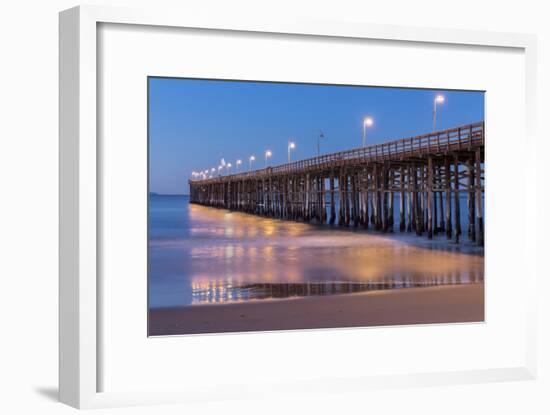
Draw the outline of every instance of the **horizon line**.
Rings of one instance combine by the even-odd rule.
[[[182,194],[168,193],[162,193],[153,191],[149,191],[150,196],[152,194],[153,194],[161,196],[188,196],[191,194],[187,193]]]

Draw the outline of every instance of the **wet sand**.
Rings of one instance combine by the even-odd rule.
[[[277,300],[262,300],[221,304],[204,304],[149,310],[149,336],[187,334],[298,329],[353,327],[465,322],[484,322],[484,283],[473,283],[460,285],[445,285],[421,288],[407,288],[346,294]]]

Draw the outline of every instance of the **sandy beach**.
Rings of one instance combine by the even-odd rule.
[[[479,283],[459,285],[450,285],[416,288],[408,288],[347,294],[278,300],[260,300],[247,302],[210,305],[206,304],[149,310],[149,336],[167,335],[276,330],[373,326],[484,321],[484,283]]]

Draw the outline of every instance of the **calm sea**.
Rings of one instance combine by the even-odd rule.
[[[149,303],[152,308],[211,303],[217,303],[349,293],[361,291],[445,284],[457,284],[483,281],[484,264],[483,250],[465,241],[458,247],[441,235],[431,241],[413,234],[395,232],[390,234],[277,220],[189,204],[188,196],[171,196],[151,195],[149,217]],[[462,228],[466,233],[466,198],[461,200]],[[396,205],[395,220],[399,217]]]

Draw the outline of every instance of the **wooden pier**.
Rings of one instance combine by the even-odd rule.
[[[441,233],[458,243],[463,233],[472,241],[483,247],[484,241],[483,208],[484,174],[483,170],[485,133],[483,121],[450,129],[320,156],[277,166],[225,176],[189,181],[191,203],[243,212],[281,219],[359,227],[382,232],[407,231],[432,238],[434,234]],[[460,197],[463,192],[467,194],[466,212],[461,212]],[[467,230],[461,229],[461,214],[468,214]],[[397,200],[399,217],[394,218],[394,204]]]

